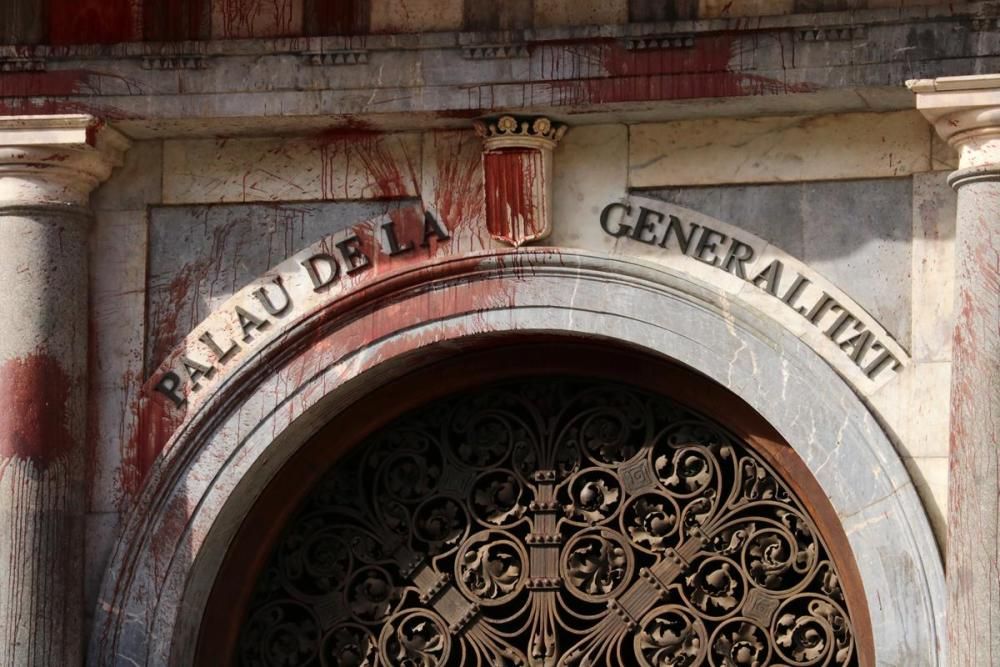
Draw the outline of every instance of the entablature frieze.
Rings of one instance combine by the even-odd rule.
[[[338,120],[384,130],[466,126],[468,118],[497,112],[572,113],[577,123],[679,119],[718,116],[897,110],[913,108],[900,73],[915,68],[930,75],[988,67],[1000,54],[993,41],[976,37],[996,11],[990,3],[973,3],[950,7],[919,7],[765,17],[531,29],[495,33],[443,32],[417,34],[219,40],[105,45],[0,47],[1,114],[84,112],[113,121],[132,138],[281,133],[324,129]],[[913,31],[923,34],[964,34],[968,37],[914,46]]]

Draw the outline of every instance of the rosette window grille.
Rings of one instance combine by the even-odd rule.
[[[279,541],[256,585],[238,644],[239,663],[245,667],[373,665],[487,665],[842,666],[859,664],[854,631],[836,563],[804,504],[764,458],[717,423],[665,397],[623,384],[569,377],[508,381],[439,401],[403,416],[353,449],[312,490]]]

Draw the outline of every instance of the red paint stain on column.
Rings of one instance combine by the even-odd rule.
[[[18,459],[32,462],[38,470],[44,470],[71,451],[77,445],[68,427],[70,380],[58,362],[47,354],[36,352],[26,357],[7,360],[0,367],[0,395],[4,396],[7,404],[0,412],[0,474],[9,460]]]

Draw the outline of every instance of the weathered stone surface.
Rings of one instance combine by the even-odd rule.
[[[943,555],[947,552],[948,474],[948,456],[928,457],[903,458],[904,463],[927,512],[931,525],[934,530],[938,547]]]
[[[627,127],[623,125],[598,125],[567,132],[556,151],[553,179],[553,235],[546,244],[556,246],[587,247],[603,243],[603,232],[596,223],[605,205],[621,198],[627,191]]]
[[[147,375],[191,329],[224,301],[253,279],[320,238],[396,208],[394,204],[372,203],[312,203],[296,205],[261,205],[198,207],[164,207],[151,209],[149,242],[150,253],[147,320],[149,324],[146,352]]]
[[[913,175],[912,305],[912,354],[917,361],[950,361],[951,351],[954,316],[954,241],[956,206],[956,193],[946,182],[947,171]]]
[[[418,196],[420,189],[421,135],[401,133],[387,135],[365,131],[343,130],[300,138],[170,141],[164,143],[164,163],[163,204],[196,203],[399,198]]]
[[[369,0],[371,11],[370,28],[373,33],[414,33],[438,31],[451,31],[461,29],[463,17],[463,0]]]
[[[705,213],[770,241],[823,275],[863,306],[905,346],[909,344],[911,327],[910,290],[911,185],[909,179],[894,179],[745,186],[721,186],[648,190],[643,193]]]
[[[904,176],[930,169],[930,131],[922,117],[915,111],[885,114],[848,114],[839,116],[701,120],[631,126],[629,168],[630,187],[653,187],[726,183],[758,183]]]
[[[90,239],[90,259],[91,263],[89,317],[93,338],[90,344],[88,431],[88,506],[92,511],[107,512],[120,510],[128,499],[137,492],[139,482],[134,457],[134,444],[137,436],[139,392],[143,378],[145,339],[147,247],[147,215],[145,209],[129,211],[98,211]]]
[[[628,7],[627,0],[576,0],[570,3],[563,0],[534,0],[534,23],[537,28],[585,25],[621,24],[628,21]]]

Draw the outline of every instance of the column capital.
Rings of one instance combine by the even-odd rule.
[[[946,77],[907,81],[907,87],[916,95],[916,107],[934,126],[938,134],[959,152],[959,175],[967,170],[977,173],[981,179],[994,172],[1000,172],[1000,74]]]
[[[68,115],[20,116],[0,117],[0,206],[87,206],[90,193],[109,176],[113,168],[120,165],[130,142],[126,137],[93,116],[82,114]]]

